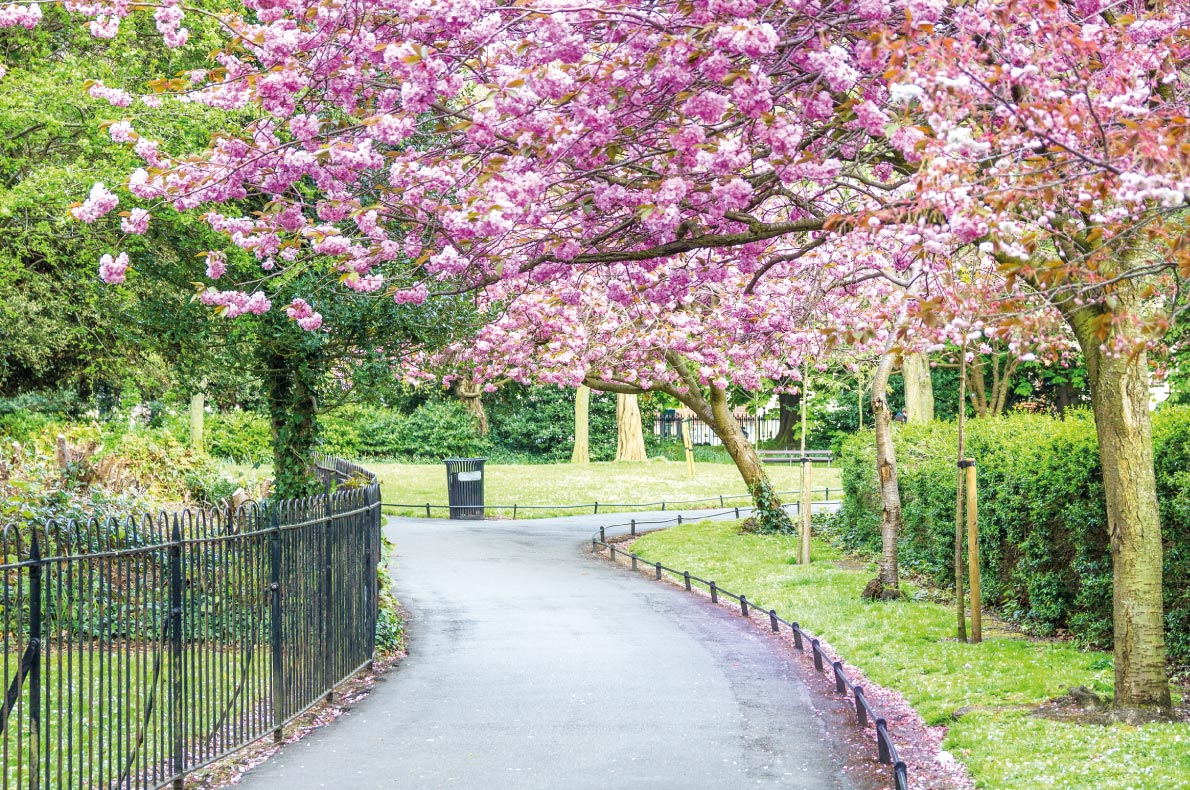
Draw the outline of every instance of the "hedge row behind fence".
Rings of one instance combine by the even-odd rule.
[[[1022,414],[968,421],[968,455],[978,461],[980,543],[984,602],[1033,633],[1050,634],[1063,628],[1085,643],[1109,648],[1112,640],[1112,583],[1106,512],[1094,423],[1090,412],[1077,411],[1060,421],[1047,416]],[[922,575],[935,585],[953,588],[953,550],[957,431],[954,422],[898,426],[896,440],[904,516],[900,553],[903,568]],[[1154,414],[1154,447],[1165,550],[1165,597],[1167,642],[1172,658],[1190,660],[1190,407],[1166,407]],[[880,502],[875,467],[874,437],[869,431],[845,441],[840,457],[846,496],[842,510],[830,528],[835,539],[849,550],[879,548]]]

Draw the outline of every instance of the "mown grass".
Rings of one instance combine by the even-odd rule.
[[[645,536],[633,548],[639,556],[716,580],[721,587],[741,594],[820,635],[878,684],[901,692],[929,723],[949,726],[944,746],[967,765],[980,788],[1082,790],[1093,787],[1144,790],[1190,788],[1190,724],[1088,725],[1039,718],[1030,709],[1081,684],[1101,694],[1111,694],[1113,673],[1110,654],[1081,650],[1069,644],[1031,640],[986,627],[982,645],[961,644],[954,639],[954,613],[950,608],[929,602],[866,603],[859,596],[875,569],[839,567],[837,550],[816,540],[813,552],[816,561],[809,567],[794,566],[794,537],[740,534],[738,522],[694,522]]]
[[[517,510],[518,519],[593,513],[593,503],[600,502],[600,513],[626,510],[609,505],[666,502],[669,510],[682,500],[738,496],[723,500],[728,507],[748,504],[747,491],[735,466],[715,463],[696,463],[694,479],[688,477],[686,463],[652,461],[637,463],[594,463],[587,465],[556,464],[548,465],[485,465],[485,504],[510,506],[488,514],[512,517],[512,506],[552,506],[545,509]],[[404,504],[410,507],[385,508],[386,514],[425,517],[425,504],[447,505],[446,473],[443,464],[412,464],[365,461],[362,465],[375,472],[381,481],[383,502]],[[773,465],[766,468],[777,491],[800,491],[800,469],[790,466]],[[842,496],[839,469],[816,465],[813,475],[814,488],[832,487],[831,498]],[[240,473],[269,474],[267,466],[256,470],[231,464],[227,469]],[[446,509],[431,509],[433,517],[447,517]],[[582,504],[588,507],[576,509],[556,507],[565,504]],[[718,500],[704,503],[701,507],[718,507]],[[818,491],[815,498],[824,499],[825,491]]]

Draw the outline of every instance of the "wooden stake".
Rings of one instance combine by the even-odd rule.
[[[811,558],[810,538],[811,534],[812,502],[812,464],[803,457],[801,465],[803,474],[802,498],[800,507],[802,526],[801,533],[800,564],[810,564]]]
[[[694,457],[692,445],[690,426],[684,421],[680,424],[683,430],[683,438],[689,478],[693,479],[695,475]]]
[[[961,642],[966,642],[966,617],[964,597],[963,562],[963,509],[965,472],[964,467],[965,445],[965,395],[967,374],[966,355],[966,340],[960,349],[959,409],[957,419],[958,440],[957,457],[958,461],[954,542],[954,568],[956,615],[956,638]]]
[[[802,496],[799,509],[801,517],[801,532],[798,555],[800,564],[810,564],[810,531],[812,504],[811,505],[812,467],[806,460],[807,408],[809,393],[809,370],[807,362],[803,368],[801,388],[801,434],[800,441],[802,480]]]
[[[981,642],[981,619],[980,574],[977,515],[978,511],[977,472],[974,460],[967,458],[966,469],[967,531],[969,567],[968,571],[971,599],[971,643],[977,644]]]

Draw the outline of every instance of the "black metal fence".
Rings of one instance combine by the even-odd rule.
[[[353,464],[326,458],[318,465],[327,493],[306,499],[267,501],[230,509],[182,512],[141,519],[9,525],[0,532],[4,698],[0,711],[0,789],[181,787],[190,772],[270,734],[279,740],[283,726],[330,694],[339,683],[371,664],[378,610],[377,566],[380,548],[380,488],[374,476]]]
[[[727,507],[728,502],[745,500],[744,507],[752,498],[750,493],[681,500],[663,500],[639,503],[598,502],[550,505],[496,504],[468,505],[467,509],[473,511],[510,513],[512,518],[516,518],[520,512],[547,511],[580,511],[591,510],[594,515],[616,511],[625,512],[637,512],[658,509],[662,511],[690,506],[690,510],[716,506]],[[424,503],[398,503],[386,502],[382,506],[390,508],[424,511],[427,518],[431,518],[435,510],[455,511],[461,509],[459,505]],[[831,494],[840,496],[844,493],[842,487],[813,487],[812,491],[813,503],[818,506],[826,504],[832,507],[839,504],[840,500],[831,500]],[[800,491],[775,491],[774,496],[783,497],[802,496]],[[791,503],[787,506],[798,508],[798,503]]]
[[[660,525],[679,525],[686,521],[732,516],[739,517],[739,508],[692,517],[680,515],[674,518],[659,520],[638,520],[601,527],[591,540],[593,550],[606,549],[614,563],[622,557],[635,570],[641,570],[641,564],[653,571],[655,580],[661,580],[667,572],[675,582],[680,581],[689,593],[697,585],[707,590],[713,603],[719,603],[722,598],[738,602],[741,616],[750,618],[756,615],[767,617],[768,625],[774,633],[779,633],[782,626],[791,632],[797,649],[810,651],[815,669],[832,677],[837,694],[851,697],[857,724],[861,729],[873,728],[875,735],[874,743],[878,762],[892,767],[894,790],[909,790],[908,772],[889,733],[886,720],[874,710],[865,695],[863,687],[855,684],[847,674],[841,660],[831,661],[817,638],[800,627],[799,623],[781,618],[776,611],[750,599],[744,593],[733,593],[717,585],[716,581],[701,578],[686,570],[680,570],[666,566],[660,562],[648,562],[633,552],[618,549],[607,533],[611,530],[627,528],[629,537],[664,528]]]

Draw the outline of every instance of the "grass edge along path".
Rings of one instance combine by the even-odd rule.
[[[1063,694],[1072,686],[1084,685],[1101,694],[1111,694],[1112,667],[1110,654],[1081,650],[1072,644],[1034,640],[986,627],[983,645],[960,644],[953,637],[953,610],[937,604],[914,601],[875,604],[862,601],[859,594],[873,571],[839,566],[840,554],[834,547],[815,541],[815,562],[807,568],[794,565],[795,537],[739,533],[739,521],[698,521],[654,532],[639,539],[632,548],[640,557],[714,578],[721,586],[753,597],[831,644],[839,654],[877,684],[903,695],[929,725],[948,727],[943,747],[968,767],[978,787],[999,790],[1029,788],[1143,790],[1190,790],[1190,724],[1084,725],[1041,718],[1030,713],[1035,706]],[[906,583],[911,598],[916,588]]]

